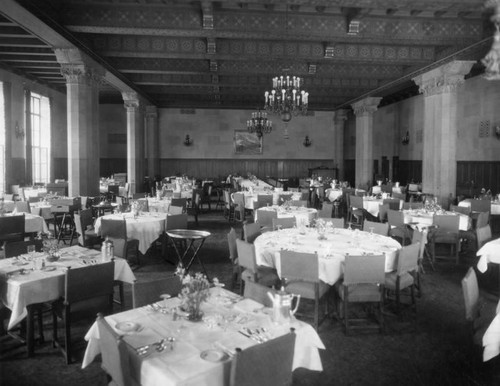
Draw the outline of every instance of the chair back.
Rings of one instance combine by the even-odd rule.
[[[290,251],[282,249],[280,253],[281,267],[281,277],[287,280],[287,282],[292,281],[304,281],[316,283],[319,282],[319,265],[317,253],[309,253]]]
[[[244,298],[248,298],[253,300],[259,303],[264,305],[266,307],[272,307],[273,305],[272,300],[268,297],[267,293],[270,292],[274,295],[277,291],[274,289],[252,281],[246,281],[244,288]]]
[[[119,185],[114,185],[110,184],[109,186],[108,184],[108,194],[115,196],[118,196],[119,194]]]
[[[419,245],[419,252],[418,254],[419,260],[423,259],[424,255],[425,247],[427,236],[427,232],[425,231],[421,231],[417,229],[416,228],[413,232],[412,239],[412,244],[418,243]]]
[[[26,254],[28,246],[35,245],[35,252],[42,252],[43,248],[43,244],[42,240],[36,239],[34,240],[9,242],[7,242],[4,247],[4,252],[5,258],[9,258],[21,255],[22,254]]]
[[[261,231],[260,229],[261,227],[258,221],[253,223],[245,223],[243,226],[244,240],[249,243],[253,243],[256,238],[261,235]]]
[[[269,206],[273,205],[273,195],[271,194],[258,194],[257,197],[258,206],[261,207]]]
[[[114,248],[114,254],[119,257],[124,258],[126,257],[127,240],[126,221],[125,219],[108,219],[102,218],[100,232],[103,239],[107,237],[113,242]]]
[[[74,220],[76,231],[78,235],[78,241],[79,245],[84,246],[85,246],[85,228],[83,227],[81,215],[75,213],[74,216]]]
[[[257,222],[263,227],[267,227],[272,228],[273,224],[273,219],[277,218],[277,213],[275,210],[257,209],[256,212],[256,222]]]
[[[433,215],[433,225],[437,226],[437,232],[441,233],[442,232],[455,233],[459,233],[459,225],[460,217],[457,215]]]
[[[323,202],[322,207],[318,212],[318,217],[329,218],[331,218],[333,213],[333,203],[331,203]]]
[[[18,215],[6,216],[0,217],[0,240],[7,240],[20,241],[24,238],[25,226],[25,217],[24,212],[22,215]]]
[[[400,205],[401,201],[400,199],[396,199],[392,198],[394,199],[385,199],[381,202],[384,204],[388,204],[389,205],[389,209],[392,210],[399,211],[400,209]]]
[[[169,214],[174,215],[179,215],[184,213],[184,210],[182,206],[179,206],[169,205],[168,212]]]
[[[406,194],[404,193],[392,192],[392,197],[397,200],[402,201],[404,202],[406,198]]]
[[[93,227],[94,223],[94,220],[92,214],[92,210],[90,209],[82,209],[79,214],[80,214],[83,228],[84,226],[84,230],[87,229],[89,228],[87,227]]]
[[[172,197],[170,206],[179,206],[183,208],[183,212],[187,211],[186,210],[187,204],[187,199],[185,198],[173,198]]]
[[[476,229],[479,228],[481,228],[489,224],[490,214],[490,212],[479,212],[476,222]]]
[[[112,383],[119,386],[132,386],[130,371],[130,355],[133,349],[123,340],[123,336],[119,335],[108,323],[104,318],[103,314],[99,313],[96,321],[99,333],[99,337],[102,360],[102,368],[112,379]]]
[[[291,206],[302,207],[307,207],[307,200],[303,200],[304,199],[300,200],[291,200],[290,203]]]
[[[408,272],[414,272],[418,270],[418,261],[419,257],[420,243],[416,243],[404,247],[399,251],[398,258],[397,271],[398,277]]]
[[[491,240],[492,238],[492,234],[491,227],[488,225],[476,229],[477,237],[477,244],[478,250],[485,244]]]
[[[294,217],[284,217],[280,218],[274,218],[272,219],[273,225],[273,230],[283,229],[292,228],[297,225],[296,224],[296,218]]]
[[[289,333],[256,345],[251,346],[243,350],[236,348],[236,353],[231,363],[230,386],[250,386],[259,385],[263,386],[292,385],[292,370],[296,335],[295,334],[293,328]]]
[[[394,210],[390,209],[387,212],[387,214],[388,222],[390,226],[399,227],[404,226],[404,213],[398,210]]]
[[[349,197],[349,205],[351,208],[362,209],[363,209],[363,198],[362,196],[352,195],[350,196]]]
[[[172,297],[176,297],[181,292],[182,286],[182,282],[181,277],[173,274],[161,278],[145,281],[135,281],[133,285],[132,298],[133,308],[141,307],[156,302],[160,300],[161,295],[169,295]]]
[[[178,229],[187,229],[188,227],[188,215],[184,213],[180,213],[182,214],[170,214],[166,217],[165,224],[165,230]]]
[[[474,200],[470,200],[471,206],[471,211],[474,212],[491,212],[491,200],[489,199],[472,199]]]
[[[19,213],[31,213],[29,202],[25,201],[16,201],[15,204],[16,211]]]
[[[114,279],[114,260],[107,262],[73,269],[67,268],[65,276],[65,284],[64,299],[66,305],[91,299],[103,298],[109,307],[106,311],[111,309],[113,293]]]
[[[294,193],[282,193],[278,195],[278,205],[280,205],[287,201],[288,201],[292,200],[293,194]],[[290,188],[289,189],[290,191]]]
[[[237,238],[235,229],[232,226],[231,228],[227,235],[228,247],[229,253],[229,257],[232,263],[235,264],[238,257],[238,255],[236,243]]]
[[[479,288],[476,274],[473,267],[470,267],[466,274],[461,282],[463,295],[464,299],[465,309],[465,319],[470,322],[473,322],[479,315]]]
[[[388,236],[389,230],[389,224],[387,223],[371,222],[373,221],[364,220],[363,227],[363,231],[367,231],[368,232],[372,230],[369,228],[373,228],[373,233],[385,236]]]
[[[390,208],[388,204],[380,204],[379,207],[379,221],[382,222],[387,222],[388,218],[388,212]]]
[[[385,254],[381,255],[346,255],[345,259],[344,280],[344,285],[359,284],[385,284]]]
[[[255,253],[255,248],[253,244],[247,242],[240,239],[236,239],[237,252],[238,256],[238,263],[242,268],[248,269],[254,273],[256,273],[257,269]]]

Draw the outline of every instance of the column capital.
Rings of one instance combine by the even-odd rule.
[[[127,110],[128,111],[135,111],[139,109],[140,105],[140,103],[138,95],[136,92],[122,92],[122,97],[124,101],[124,106]]]
[[[348,109],[341,109],[334,111],[334,122],[336,122],[340,123],[346,120],[347,120],[347,116],[349,111]]]
[[[378,106],[382,98],[380,97],[368,97],[355,103],[351,105],[353,109],[356,116],[367,116],[372,114],[376,111],[377,111]]]
[[[56,48],[54,51],[58,62],[61,66],[61,74],[65,77],[67,84],[84,84],[97,87],[104,83],[105,72],[104,68],[92,60],[79,50],[74,48]]]
[[[470,71],[475,61],[461,61],[455,60],[420,75],[412,79],[419,87],[419,91],[426,96],[455,92],[460,85],[464,82],[464,78]]]

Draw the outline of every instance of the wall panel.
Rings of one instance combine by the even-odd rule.
[[[469,197],[473,197],[479,195],[481,189],[483,188],[491,190],[494,195],[500,193],[500,161],[457,161],[457,196],[462,195]]]

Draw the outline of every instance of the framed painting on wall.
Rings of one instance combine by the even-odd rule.
[[[258,137],[255,133],[250,133],[244,130],[235,130],[234,135],[234,142],[235,154],[248,155],[262,154],[262,137]]]

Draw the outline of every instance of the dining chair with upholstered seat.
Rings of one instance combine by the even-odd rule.
[[[427,230],[421,230],[415,229],[412,236],[412,244],[419,244],[418,261],[418,269],[416,273],[416,281],[415,286],[418,292],[418,296],[421,297],[422,293],[423,293],[421,279],[421,275],[426,273],[425,272],[423,261],[427,256],[427,259],[430,264],[432,269],[435,270],[433,263],[429,258],[426,247],[427,243]]]
[[[445,244],[450,245],[451,252],[454,256],[457,264],[459,263],[460,238],[459,227],[460,216],[456,215],[434,215],[433,220],[433,225],[435,226],[430,235],[430,243],[432,259],[434,263],[436,259],[436,244]]]
[[[384,318],[383,314],[384,296],[385,270],[385,255],[346,255],[345,259],[344,274],[343,280],[339,281],[335,286],[342,306],[338,308],[343,320],[346,335],[350,335],[351,329],[371,329],[375,328],[382,332],[384,331]],[[350,307],[356,303],[363,303],[378,308],[377,324],[369,323],[369,318],[351,318],[350,313]]]
[[[399,314],[402,302],[401,301],[401,296],[405,290],[409,290],[410,302],[408,305],[413,311],[415,315],[415,323],[417,311],[415,296],[416,276],[419,268],[418,264],[420,248],[420,242],[403,247],[398,254],[397,270],[387,273],[386,272],[385,283],[386,294],[394,293],[396,309],[396,314]]]
[[[139,240],[135,239],[128,239],[127,232],[126,219],[110,219],[102,218],[101,223],[100,234],[103,239],[109,238],[113,242],[114,248],[114,255],[118,257],[126,259],[131,264],[133,264],[132,258],[136,260],[136,264],[140,265],[138,249],[139,245]]]
[[[477,238],[477,249],[478,251],[481,247],[492,239],[492,233],[490,225],[486,225],[476,230]]]
[[[18,256],[22,254],[26,254],[27,252],[28,246],[35,245],[35,252],[43,252],[43,244],[42,240],[38,239],[32,240],[27,240],[11,242],[6,242],[4,248],[4,254],[5,258],[9,258]]]
[[[236,242],[238,258],[238,264],[240,268],[239,283],[240,293],[243,293],[243,283],[247,281],[254,281],[268,287],[273,287],[277,288],[281,282],[277,274],[276,269],[270,267],[258,266],[256,262],[255,249],[254,245],[243,240],[237,239]]]
[[[296,336],[293,327],[289,333],[249,347],[245,349],[236,348],[234,356],[231,363],[230,378],[230,386],[250,386],[259,385],[263,386],[292,385],[292,375],[295,341]]]
[[[410,243],[412,237],[411,233],[411,229],[404,221],[404,213],[398,210],[389,209],[387,213],[388,222],[389,226],[389,236],[402,241],[400,243],[404,246]]]
[[[403,203],[406,199],[406,195],[405,193],[401,193],[393,192],[392,195],[393,199],[398,199],[396,200],[403,201]]]
[[[235,192],[233,193],[234,213],[234,219],[241,222],[245,221],[246,216],[245,203],[245,197],[243,192]]]
[[[92,248],[94,245],[101,244],[102,240],[99,235],[95,232],[93,225],[94,221],[92,215],[92,209],[82,209],[79,214],[75,213],[74,218],[76,229],[77,234],[78,232],[78,241],[79,245]]]
[[[328,303],[327,294],[332,287],[319,279],[319,262],[317,253],[307,253],[284,250],[281,250],[280,254],[281,266],[281,273],[282,281],[287,292],[301,296],[301,305],[304,299],[306,299],[314,301],[313,326],[316,330],[328,314]],[[324,313],[320,319],[320,303],[322,300],[324,304]]]
[[[253,223],[244,223],[242,228],[243,232],[243,238],[246,242],[251,243],[253,243],[256,238],[262,234],[261,229],[261,224],[257,221]]]
[[[170,206],[175,206],[184,208],[183,209],[183,213],[187,212],[186,211],[187,205],[187,199],[185,198],[172,198],[171,201]]]
[[[25,215],[24,213],[20,215],[4,216],[0,216],[0,245],[2,245],[6,242],[19,241],[23,241],[25,234]]]
[[[379,222],[384,223],[388,221],[388,214],[387,216],[388,211],[390,208],[388,204],[379,204],[379,211],[378,216]]]
[[[104,318],[103,313],[98,313],[96,322],[99,333],[99,343],[102,361],[101,367],[106,372],[109,385],[126,386],[137,386],[140,384],[131,376],[131,366],[130,359],[132,355],[136,355],[134,348],[124,341],[124,335],[119,335],[109,324]]]
[[[373,233],[376,234],[384,236],[388,236],[389,232],[389,223],[383,223],[370,221],[365,219],[363,225],[363,231],[370,232],[373,230]]]
[[[184,210],[182,206],[179,206],[169,205],[168,209],[168,213],[172,215],[176,215],[183,214],[184,212]]]
[[[77,321],[95,316],[99,312],[106,314],[111,313],[113,300],[114,274],[114,259],[108,262],[76,268],[68,268],[65,273],[64,284],[64,293],[63,297],[53,303],[53,344],[61,349],[65,358],[67,364],[72,363],[72,324]],[[58,319],[62,319],[64,324],[64,344],[58,340]]]
[[[273,218],[272,221],[273,225],[273,230],[283,229],[292,228],[296,226],[296,217],[283,217],[281,218]]]
[[[477,215],[476,223],[475,224],[475,229],[478,229],[484,227],[489,224],[490,220],[490,212],[478,212]]]
[[[163,277],[151,280],[141,280],[143,281],[136,280],[133,285],[132,290],[132,298],[133,308],[137,308],[160,301],[162,295],[176,297],[181,291],[182,285],[182,281],[181,277],[174,274],[170,274]]]
[[[318,217],[328,218],[329,217],[333,217],[333,207],[334,207],[333,203],[331,203],[323,202],[322,207],[318,212]]]
[[[392,198],[390,199],[383,199],[382,203],[385,204],[389,205],[389,209],[392,210],[398,211],[400,210],[401,200],[399,199]]]
[[[258,207],[262,207],[271,206],[273,205],[273,196],[269,194],[259,194],[258,193],[257,198]]]
[[[267,293],[271,293],[272,295],[276,294],[277,290],[252,281],[246,281],[245,283],[243,297],[246,298],[251,299],[269,308],[273,307],[273,303]]]
[[[363,207],[363,196],[351,195],[349,198],[349,214],[348,221],[353,225],[361,228],[365,217],[365,211]]]
[[[31,213],[29,202],[25,201],[16,201],[15,204],[15,210],[19,213]]]
[[[273,219],[277,218],[277,212],[274,210],[268,210],[260,208],[256,210],[256,221],[260,226],[261,227],[260,232],[262,233],[268,231],[273,230]]]

